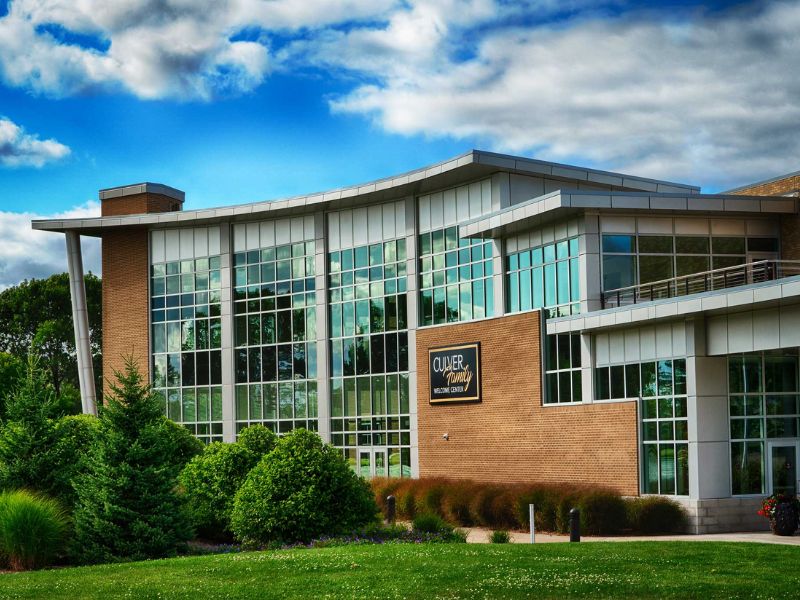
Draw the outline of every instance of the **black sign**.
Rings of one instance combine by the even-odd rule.
[[[430,403],[439,403],[473,401],[480,402],[480,344],[476,342],[450,347],[429,349]]]

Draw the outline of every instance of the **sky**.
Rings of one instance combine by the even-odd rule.
[[[186,209],[273,199],[365,182],[434,163],[475,148],[701,185],[705,192],[719,191],[800,169],[800,2],[674,2],[550,0],[7,0],[0,0],[0,288],[65,270],[63,235],[30,231],[31,218],[98,215],[98,189],[146,181],[163,183],[186,191]],[[84,241],[86,269],[99,273],[100,255],[96,240]]]

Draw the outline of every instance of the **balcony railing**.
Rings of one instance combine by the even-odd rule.
[[[800,261],[788,260],[762,260],[734,266],[616,289],[603,292],[601,296],[602,308],[610,308],[687,295],[775,280],[800,274]]]

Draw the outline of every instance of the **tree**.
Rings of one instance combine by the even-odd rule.
[[[78,499],[74,517],[75,536],[74,555],[80,562],[89,563],[126,559],[137,560],[172,556],[184,547],[191,536],[191,530],[175,491],[178,466],[171,456],[178,451],[175,438],[167,428],[159,400],[144,382],[135,362],[128,357],[123,372],[115,372],[116,382],[111,385],[111,392],[100,412],[102,434],[94,452],[89,457],[86,472],[77,478],[75,483]]]
[[[6,352],[24,360],[32,346],[41,355],[43,367],[48,371],[50,383],[56,394],[60,396],[62,386],[66,381],[79,388],[68,274],[55,274],[46,279],[31,279],[0,292],[0,352]],[[100,356],[102,336],[101,291],[101,279],[90,273],[85,276],[85,281],[91,346],[97,386],[101,390],[102,377]]]
[[[36,356],[31,354],[28,360],[26,376],[6,401],[6,420],[0,428],[0,490],[28,488],[51,495],[54,482],[50,452],[56,441],[54,418],[59,416],[57,398],[44,373],[39,367],[39,362]]]
[[[16,356],[5,352],[0,352],[0,420],[5,419],[6,398],[12,394],[26,375],[26,367],[25,362]]]

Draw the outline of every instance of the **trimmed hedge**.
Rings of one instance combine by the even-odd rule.
[[[379,508],[385,512],[387,495],[395,495],[398,519],[412,520],[418,515],[432,514],[458,526],[481,526],[494,529],[529,530],[529,504],[535,504],[535,524],[538,531],[569,533],[569,512],[573,507],[581,510],[581,529],[585,535],[615,535],[627,530],[649,534],[682,531],[686,521],[685,511],[678,503],[665,497],[623,498],[613,490],[584,486],[549,484],[495,484],[439,478],[412,479],[376,478],[371,483]]]

